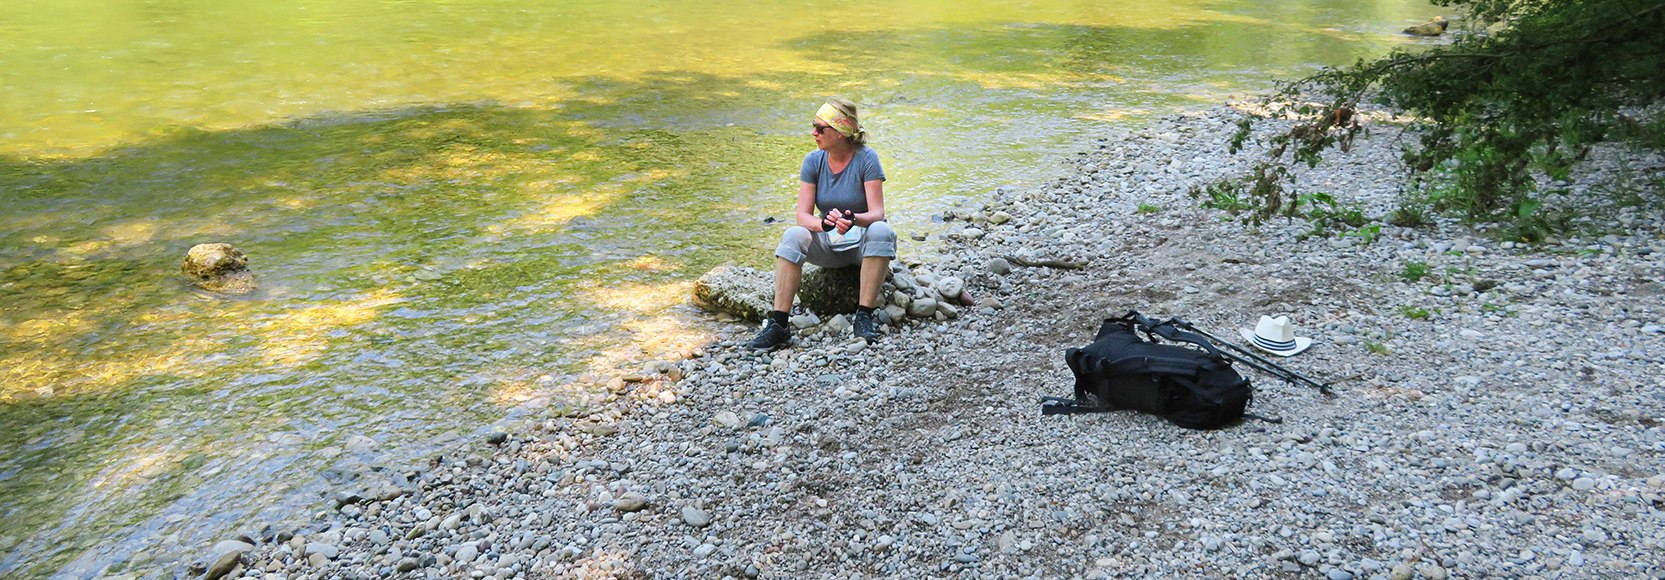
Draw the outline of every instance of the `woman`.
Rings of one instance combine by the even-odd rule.
[[[896,252],[896,236],[885,219],[883,192],[884,174],[876,153],[866,146],[854,103],[835,97],[820,107],[811,125],[817,149],[805,156],[800,175],[801,182],[795,210],[795,225],[786,230],[776,250],[774,302],[763,329],[748,345],[760,349],[772,349],[789,343],[791,334],[787,318],[802,277],[802,263],[806,261],[828,269],[860,264],[858,307],[853,323],[854,334],[870,342],[879,338],[874,310],[878,305],[879,292]]]

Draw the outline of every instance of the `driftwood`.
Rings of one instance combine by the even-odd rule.
[[[1074,262],[1055,260],[1031,260],[1016,256],[1003,256],[1007,261],[1015,265],[1027,267],[1044,267],[1062,269],[1081,269],[1085,268],[1085,264]]]

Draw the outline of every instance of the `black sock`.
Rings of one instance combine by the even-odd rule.
[[[870,315],[874,313],[876,309],[874,307],[862,306],[858,305],[857,310],[858,313],[865,313]]]
[[[783,311],[771,310],[768,314],[768,320],[772,321],[783,327],[785,327],[788,323],[788,313]]]

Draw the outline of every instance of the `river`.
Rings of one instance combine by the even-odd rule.
[[[861,1],[832,4],[782,1],[206,0],[13,0],[0,4],[0,473],[0,577],[182,576],[184,560],[236,529],[306,517],[343,463],[398,465],[435,454],[546,405],[584,405],[573,386],[700,347],[716,324],[685,305],[692,279],[723,262],[767,268],[778,219],[788,219],[812,112],[830,94],[856,99],[887,172],[887,208],[903,237],[941,231],[931,216],[1000,186],[1025,187],[1052,178],[1103,129],[1271,88],[1275,79],[1372,56],[1413,41],[1397,31],[1437,12],[1416,1]],[[186,248],[220,240],[247,252],[261,290],[227,299],[194,290],[177,273]]]

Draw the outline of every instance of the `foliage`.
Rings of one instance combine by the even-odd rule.
[[[1290,206],[1288,213],[1291,217],[1302,215],[1299,208],[1304,207],[1308,208],[1304,215],[1311,224],[1313,228],[1302,237],[1320,237],[1327,236],[1332,228],[1346,228],[1350,230],[1343,232],[1341,236],[1359,237],[1367,244],[1373,241],[1379,233],[1381,226],[1373,224],[1367,227],[1369,220],[1364,214],[1362,209],[1356,206],[1339,204],[1332,194],[1320,192],[1299,195]]]
[[[1387,348],[1385,344],[1378,342],[1370,341],[1365,344],[1366,350],[1372,354],[1379,355],[1386,355],[1391,354],[1391,351]]]
[[[1242,184],[1230,181],[1211,182],[1202,188],[1193,187],[1189,192],[1191,197],[1203,199],[1201,207],[1224,210],[1234,215],[1252,208],[1252,204],[1244,197]]]
[[[1407,282],[1412,283],[1418,282],[1429,274],[1429,266],[1426,262],[1414,261],[1405,263],[1404,268],[1400,274],[1400,278]]]
[[[1156,205],[1141,202],[1137,205],[1136,212],[1137,214],[1144,215],[1152,214],[1160,212],[1162,208]]]
[[[1387,219],[1388,223],[1400,227],[1413,228],[1422,226],[1430,223],[1427,204],[1419,200],[1408,200],[1402,199],[1401,204],[1392,211]]]
[[[1410,319],[1417,320],[1426,319],[1430,317],[1432,313],[1428,310],[1423,308],[1408,305],[1400,306],[1400,313]]]
[[[1287,203],[1292,164],[1315,165],[1328,148],[1347,150],[1361,127],[1354,112],[1366,98],[1412,114],[1420,143],[1405,153],[1406,165],[1418,179],[1436,175],[1449,183],[1429,196],[1435,208],[1454,211],[1474,220],[1531,221],[1541,209],[1532,172],[1558,180],[1586,158],[1593,144],[1617,141],[1648,149],[1665,149],[1665,25],[1665,0],[1433,0],[1434,4],[1467,10],[1456,40],[1448,45],[1396,51],[1385,57],[1323,72],[1288,83],[1268,101],[1271,115],[1298,119],[1292,128],[1270,138],[1267,156],[1253,166],[1243,186],[1253,221],[1284,213],[1292,216],[1298,203]],[[1245,143],[1258,116],[1243,119],[1232,142],[1234,153]],[[1420,222],[1424,216],[1414,211],[1396,216],[1396,222]],[[1324,95],[1325,103],[1305,102],[1307,95]]]
[[[1369,245],[1379,238],[1381,230],[1381,224],[1373,223],[1358,228],[1354,230],[1342,233],[1342,237],[1356,238],[1364,245]]]

